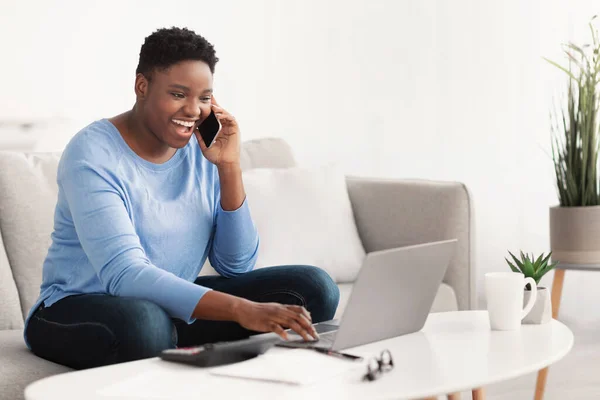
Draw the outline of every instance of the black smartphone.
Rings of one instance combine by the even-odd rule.
[[[210,147],[214,143],[215,139],[220,131],[222,127],[214,112],[212,109],[210,115],[197,127],[203,140],[207,147]]]

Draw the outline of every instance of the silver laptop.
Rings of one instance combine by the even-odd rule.
[[[447,268],[455,250],[457,239],[452,239],[368,253],[355,282],[345,310],[340,321],[336,320],[319,323],[314,326],[321,339],[314,341],[306,342],[297,334],[290,332],[288,344],[295,347],[324,348],[337,351],[418,331],[423,327]]]

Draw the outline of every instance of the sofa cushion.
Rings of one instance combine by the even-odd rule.
[[[65,372],[71,371],[70,368],[39,358],[26,348],[23,339],[23,330],[6,330],[0,332],[0,399],[24,399],[24,388],[29,384],[45,377]]]
[[[23,327],[23,320],[19,298],[16,286],[4,247],[1,231],[0,232],[0,330],[9,329],[18,329]],[[0,201],[1,203],[1,194]]]
[[[255,168],[288,168],[296,165],[291,148],[283,139],[275,138],[262,138],[243,142],[241,149],[240,159],[242,170],[247,170]]]
[[[358,234],[346,186],[345,176],[340,168],[333,166],[323,166],[315,168],[255,169],[244,171],[243,178],[249,206],[260,237],[260,243],[256,268],[296,264],[313,265],[324,269],[338,283],[354,281],[365,257],[365,252]]]
[[[11,268],[19,293],[22,313],[25,318],[39,294],[42,265],[50,245],[53,226],[53,217],[58,191],[56,178],[59,153],[32,154],[7,152],[0,155],[0,227]]]
[[[297,166],[291,148],[283,139],[275,138],[262,138],[243,142],[240,157],[242,170],[245,171],[256,168],[289,168]],[[208,258],[203,266],[199,276],[212,275],[220,275],[213,269]]]

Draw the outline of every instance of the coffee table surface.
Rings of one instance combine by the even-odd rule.
[[[389,349],[394,356],[395,368],[373,382],[361,381],[365,369],[361,364],[354,370],[323,382],[302,386],[214,376],[201,368],[163,361],[156,358],[68,373],[42,379],[29,385],[24,392],[26,400],[79,399],[176,399],[180,398],[259,399],[271,398],[292,399],[338,398],[357,399],[422,398],[481,387],[536,371],[559,360],[569,352],[573,344],[573,334],[564,324],[555,320],[543,325],[523,325],[519,331],[509,332],[490,331],[487,311],[462,311],[430,314],[424,328],[419,332],[357,347],[347,351],[368,358],[379,354],[382,349]],[[268,352],[281,352],[289,349],[273,348]]]

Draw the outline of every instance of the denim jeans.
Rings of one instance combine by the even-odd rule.
[[[42,358],[77,369],[83,369],[157,356],[164,349],[246,338],[255,333],[244,328],[235,322],[223,321],[197,320],[191,324],[170,317],[161,307],[150,301],[102,294],[84,294],[66,297],[49,307],[40,306],[31,317],[26,332],[28,340],[33,352]],[[195,283],[219,291],[258,302],[272,302],[304,306],[311,314],[314,323],[332,319],[338,306],[339,298],[338,287],[325,271],[315,267],[298,265],[266,268],[252,271],[233,278],[226,278],[219,276],[203,276],[196,279]]]

